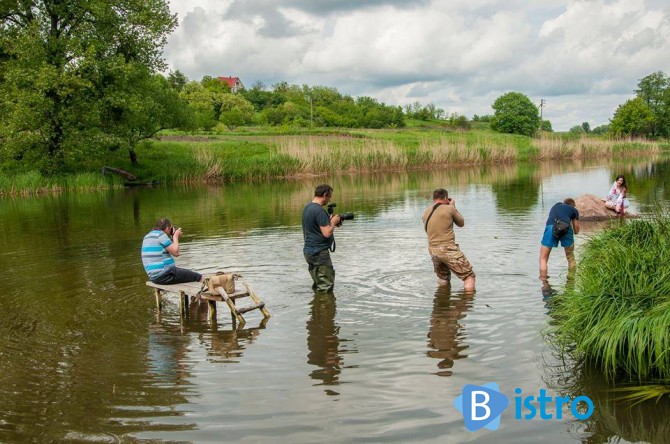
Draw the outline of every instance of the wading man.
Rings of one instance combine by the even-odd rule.
[[[332,291],[334,286],[335,272],[330,256],[330,248],[334,241],[334,230],[340,223],[340,215],[329,215],[323,206],[328,204],[332,197],[333,188],[325,183],[316,187],[313,200],[304,207],[302,218],[302,224],[304,240],[304,247],[303,251],[313,283],[312,288],[317,291]]]
[[[168,218],[162,218],[156,222],[154,229],[147,234],[144,238],[141,250],[142,261],[146,272],[149,278],[153,283],[160,284],[175,284],[187,282],[202,281],[202,275],[196,272],[186,269],[176,267],[174,258],[180,254],[179,239],[182,233],[181,228],[175,228]]]
[[[574,252],[574,234],[578,234],[580,230],[579,221],[579,214],[576,208],[575,200],[571,198],[567,198],[561,203],[559,202],[552,206],[546,224],[541,242],[541,246],[539,262],[541,279],[547,277],[548,261],[552,248],[557,247],[559,242],[564,249],[568,263],[569,270],[573,270],[577,267]]]
[[[475,290],[475,274],[470,263],[455,242],[455,235],[453,229],[454,224],[460,227],[464,227],[464,218],[456,208],[455,200],[448,197],[447,189],[436,189],[433,193],[433,205],[425,210],[422,218],[428,239],[428,247],[433,263],[435,272],[438,278],[438,283],[442,285],[450,285],[451,272],[464,282],[464,290],[469,293]]]

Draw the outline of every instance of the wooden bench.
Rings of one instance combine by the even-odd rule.
[[[238,285],[241,284],[245,290],[237,290],[233,293],[229,294],[221,287],[215,287],[219,294],[213,294],[208,291],[206,286],[199,282],[192,282],[168,285],[164,284],[157,284],[150,281],[145,282],[147,286],[154,288],[157,307],[159,311],[162,309],[162,292],[167,292],[179,294],[179,298],[180,314],[183,315],[188,309],[189,297],[197,298],[208,302],[208,316],[211,321],[216,317],[216,302],[224,302],[228,305],[234,322],[237,321],[242,326],[246,323],[243,314],[253,310],[259,309],[267,320],[270,316],[269,311],[265,308],[265,304],[253,291],[245,282],[238,280]],[[237,307],[235,301],[248,296],[254,304],[244,307]]]

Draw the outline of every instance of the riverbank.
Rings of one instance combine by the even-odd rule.
[[[231,181],[252,181],[304,176],[377,171],[398,171],[450,167],[468,165],[509,163],[516,162],[607,157],[658,153],[670,149],[670,143],[641,140],[617,140],[593,136],[546,133],[534,138],[498,133],[487,130],[455,131],[442,128],[414,128],[391,130],[316,129],[291,131],[246,128],[233,132],[210,134],[165,133],[155,142],[138,146],[136,150],[138,164],[131,164],[126,152],[107,153],[102,159],[72,159],[68,174],[56,179],[45,178],[32,171],[15,174],[3,174],[0,180],[0,194],[23,194],[121,187],[124,180],[96,173],[107,164],[130,172],[142,182],[179,183],[215,183]]]
[[[556,321],[553,331],[558,344],[579,360],[591,363],[613,381],[621,380],[664,384],[662,392],[670,392],[670,355],[668,349],[670,342],[670,269],[659,265],[670,261],[670,214],[657,214],[649,218],[614,224],[593,236],[582,248],[575,282],[552,301],[552,315]]]

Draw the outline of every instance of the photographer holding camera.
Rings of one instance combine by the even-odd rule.
[[[449,285],[452,271],[460,279],[464,281],[464,291],[471,292],[475,290],[475,274],[470,263],[455,242],[455,235],[453,229],[454,224],[460,227],[464,227],[464,218],[456,208],[456,203],[454,199],[448,197],[448,190],[440,188],[433,191],[433,206],[426,209],[422,218],[428,239],[428,247],[437,277],[439,285]]]
[[[202,275],[196,272],[186,269],[176,267],[174,257],[179,256],[179,238],[182,234],[182,230],[173,226],[169,219],[163,218],[158,220],[153,230],[144,237],[141,252],[142,261],[146,272],[149,278],[153,283],[160,284],[175,284],[187,282],[202,281]]]
[[[304,246],[303,251],[305,259],[308,264],[308,269],[313,281],[313,289],[317,291],[332,291],[334,285],[335,271],[331,261],[329,248],[334,245],[334,228],[341,225],[342,218],[339,214],[330,214],[322,207],[329,203],[332,197],[333,188],[325,183],[316,187],[313,200],[304,207],[302,219],[302,224],[304,240]],[[328,211],[332,213],[332,206]]]

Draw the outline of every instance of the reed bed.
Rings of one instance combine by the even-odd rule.
[[[617,223],[591,238],[582,251],[575,284],[556,297],[553,312],[557,321],[552,331],[560,346],[574,351],[578,358],[584,358],[603,370],[611,380],[622,378],[640,381],[670,381],[670,266],[670,214],[657,214],[646,219]]]
[[[662,148],[658,142],[644,140],[626,139],[613,139],[582,136],[575,138],[555,135],[541,134],[540,136],[533,139],[532,143],[538,152],[538,158],[541,160],[575,158],[596,157],[603,157],[608,155],[624,153],[628,154],[645,153],[658,153]]]
[[[443,137],[438,140],[422,139],[419,144],[418,157],[428,159],[430,164],[448,164],[452,163],[461,164],[490,163],[504,163],[517,160],[518,154],[518,150],[516,146],[499,138],[489,137],[484,136],[475,138],[445,138]]]
[[[66,190],[73,191],[88,191],[112,188],[121,187],[122,183],[121,179],[112,177],[105,177],[98,173],[81,173],[69,176],[60,176],[52,178],[43,177],[39,172],[33,171],[25,173],[13,175],[0,175],[0,195],[35,195],[47,193],[58,193]]]
[[[286,156],[298,160],[298,173],[320,173],[402,168],[406,167],[410,161],[406,150],[389,141],[377,139],[364,139],[344,137],[324,137],[312,136],[310,137],[292,137],[278,138],[273,141],[277,149],[277,154]]]

